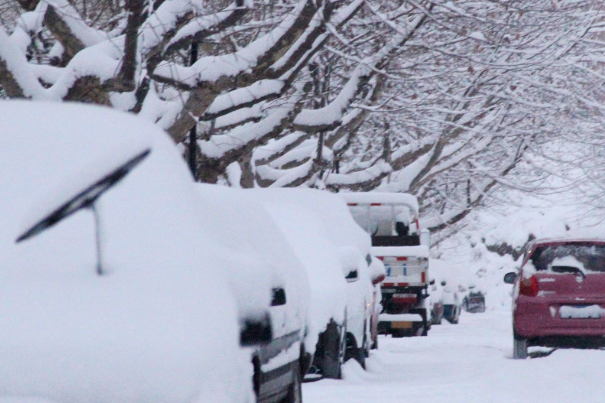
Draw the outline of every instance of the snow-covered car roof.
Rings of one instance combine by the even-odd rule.
[[[385,256],[402,257],[404,256],[429,258],[429,250],[428,246],[424,245],[418,245],[416,246],[410,246],[388,247],[372,247],[372,254],[375,256]]]
[[[567,237],[559,237],[557,238],[544,238],[532,240],[528,245],[530,248],[539,245],[557,244],[570,243],[586,243],[605,244],[605,238],[599,238]]]
[[[419,209],[417,198],[413,195],[402,193],[372,192],[352,192],[348,193],[339,193],[338,195],[344,199],[349,205],[368,205],[377,206],[381,205],[386,206],[406,206],[412,209],[412,212],[417,218]]]
[[[339,247],[350,247],[356,249],[364,256],[369,252],[371,244],[371,239],[361,227],[353,220],[350,212],[345,202],[340,198],[334,194],[328,192],[311,189],[298,189],[266,189],[270,192],[273,192],[273,196],[287,202],[294,203],[313,209],[317,215],[324,223],[331,240]]]
[[[90,105],[2,101],[0,107],[0,176],[2,224],[0,234],[0,398],[35,396],[49,402],[122,403],[137,401],[172,402],[240,402],[252,396],[250,354],[240,348],[235,298],[219,267],[245,265],[249,261],[235,250],[227,250],[205,233],[201,220],[205,212],[199,207],[190,175],[177,149],[167,135],[151,123],[127,114]],[[18,244],[14,240],[26,228],[94,179],[144,147],[151,149],[149,156],[98,200],[106,275],[96,275],[95,227],[92,213],[83,209],[36,236]]]

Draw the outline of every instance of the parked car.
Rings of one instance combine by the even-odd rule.
[[[198,206],[193,182],[184,161],[169,137],[150,122],[113,110],[88,105],[2,101],[0,107],[0,216],[0,328],[0,398],[16,402],[22,398],[56,402],[68,401],[122,403],[137,401],[172,402],[252,402],[254,397],[250,379],[253,369],[248,353],[240,347],[241,335],[235,296],[220,268],[235,269],[258,263],[235,250],[224,249],[203,227],[204,213]],[[262,318],[266,312],[255,312]]]
[[[528,347],[533,346],[556,347],[602,347],[605,343],[605,318],[602,311],[605,306],[605,240],[596,239],[569,238],[536,240],[530,246],[524,256],[518,273],[507,273],[504,278],[505,283],[514,284],[513,293],[513,358],[522,359],[528,357]]]
[[[249,380],[253,383],[258,402],[281,402],[288,403],[301,401],[301,385],[302,379],[310,364],[314,348],[308,348],[310,343],[307,339],[312,336],[308,311],[310,291],[307,273],[287,237],[261,203],[252,196],[250,192],[216,185],[198,184],[199,202],[206,214],[204,218],[207,231],[214,234],[217,239],[230,248],[234,248],[265,263],[264,266],[246,273],[244,267],[233,270],[225,270],[237,290],[245,291],[248,287],[257,287],[257,283],[268,281],[272,284],[273,296],[269,310],[273,332],[269,343],[250,351],[251,359],[254,365],[254,376]],[[241,301],[240,305],[245,305],[247,301]],[[247,296],[248,291],[241,294]]]
[[[429,295],[431,311],[431,325],[438,325],[442,323],[444,313],[443,296],[443,290],[441,284],[434,277],[430,282],[430,293]]]
[[[459,320],[459,316],[461,311],[461,301],[458,294],[458,289],[454,285],[446,283],[448,282],[444,280],[440,282],[441,284],[443,292],[443,318],[452,324],[458,324]]]
[[[464,310],[470,313],[480,313],[485,312],[486,308],[485,301],[485,296],[481,290],[476,289],[476,286],[473,285],[469,286],[467,295],[463,298],[463,306]]]
[[[342,363],[354,357],[363,367],[371,345],[377,346],[376,333],[372,333],[372,327],[379,311],[372,281],[376,284],[384,277],[382,264],[369,256],[369,238],[353,220],[344,202],[334,195],[316,190],[304,189],[263,189],[246,192],[262,203],[286,236],[304,267],[308,275],[311,287],[310,320],[312,324],[307,348],[315,350],[311,377],[340,378]]]

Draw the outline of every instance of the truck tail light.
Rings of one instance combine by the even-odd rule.
[[[533,297],[537,296],[538,292],[538,284],[537,280],[535,276],[532,276],[528,278],[521,278],[520,284],[519,293],[526,296]]]
[[[421,275],[421,283],[424,283],[422,284],[426,283],[426,272],[422,272]]]

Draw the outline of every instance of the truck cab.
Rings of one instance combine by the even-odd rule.
[[[429,249],[430,237],[427,230],[420,230],[418,219],[419,211],[417,199],[413,195],[399,193],[361,192],[340,194],[346,201],[356,222],[369,233],[372,239],[372,254],[383,262],[386,270],[386,278],[381,285],[382,303],[383,309],[379,318],[378,329],[379,333],[390,334],[394,337],[427,335],[430,325],[430,310],[428,301],[429,269]]]

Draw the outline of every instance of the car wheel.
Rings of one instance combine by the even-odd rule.
[[[319,361],[324,379],[325,378],[336,379],[341,379],[341,366],[345,359],[345,346],[344,337],[342,337],[340,332],[345,332],[344,328],[339,332],[337,327],[331,323],[326,334],[326,338],[325,349]]]
[[[514,336],[513,341],[513,359],[526,359],[528,356],[528,346],[527,339],[521,338],[517,336]]]
[[[294,371],[293,376],[293,381],[289,388],[288,392],[285,398],[280,403],[302,403],[302,389],[301,384],[302,382],[301,371],[298,363],[295,363],[293,370]]]
[[[347,335],[347,346],[344,360],[345,362],[350,359],[354,359],[360,364],[363,369],[365,369],[365,358],[366,358],[364,353],[363,348],[358,348],[352,336]]]

